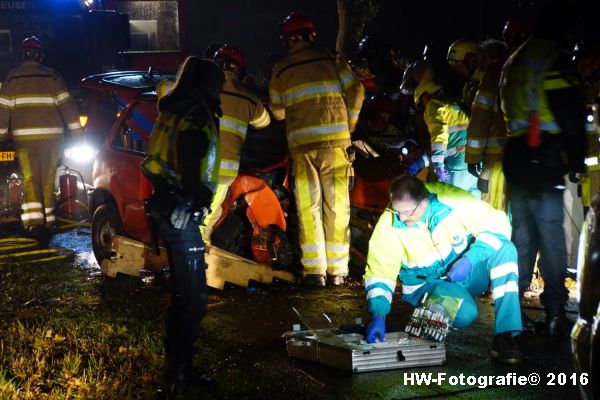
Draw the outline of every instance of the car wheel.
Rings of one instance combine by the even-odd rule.
[[[232,212],[226,216],[226,217],[216,230],[211,234],[211,244],[221,249],[238,255],[247,258],[253,258],[250,251],[250,244],[251,228],[245,215],[242,217],[239,212]]]
[[[115,235],[121,235],[123,232],[122,224],[118,212],[114,203],[107,203],[99,206],[94,213],[92,219],[92,227],[91,231],[92,241],[92,248],[96,259],[99,265],[105,259],[110,258],[112,242]]]
[[[296,273],[300,262],[300,259],[298,255],[294,250],[292,245],[285,232],[278,225],[270,225],[268,228],[271,234],[270,241],[270,251],[274,259],[273,266],[278,269],[286,269]]]

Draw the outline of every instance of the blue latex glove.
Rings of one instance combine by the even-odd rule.
[[[412,176],[416,176],[419,171],[424,168],[429,166],[429,161],[427,157],[428,156],[423,155],[411,163],[406,170],[406,174]]]
[[[441,182],[448,182],[450,179],[450,177],[446,170],[444,166],[440,166],[442,167],[437,167],[435,168],[435,172],[438,178],[438,181]]]
[[[386,330],[385,329],[385,316],[373,316],[371,323],[368,328],[365,336],[365,340],[369,343],[379,342],[383,342],[384,340]]]
[[[469,274],[472,268],[472,264],[465,255],[458,260],[454,263],[449,272],[447,273],[448,281],[453,282],[461,282],[465,280]]]

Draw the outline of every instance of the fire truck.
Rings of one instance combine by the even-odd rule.
[[[20,42],[25,38],[34,35],[41,39],[45,48],[45,65],[60,72],[76,100],[84,117],[97,102],[98,91],[88,90],[79,84],[83,77],[110,71],[135,69],[143,71],[174,72],[188,53],[187,38],[185,34],[186,23],[182,20],[186,6],[186,0],[163,0],[157,1],[137,0],[0,0],[0,84],[9,70],[20,64],[21,60]],[[6,215],[18,215],[20,203],[18,192],[19,180],[18,164],[9,142],[2,142],[0,137],[0,224]],[[91,138],[90,142],[102,142],[105,132],[90,132],[100,138]]]
[[[151,66],[155,69],[175,70],[178,64],[188,52],[187,40],[185,33],[186,22],[182,19],[186,5],[184,0],[160,1],[118,0],[0,0],[0,79],[4,78],[9,70],[20,63],[20,41],[26,37],[36,35],[44,44],[46,52],[45,64],[61,73],[67,82],[73,87],[85,76],[114,70],[131,69],[146,69]]]

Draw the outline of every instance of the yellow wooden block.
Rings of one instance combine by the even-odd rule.
[[[291,272],[274,269],[267,265],[261,264],[215,247],[207,247],[205,258],[207,265],[206,277],[208,286],[222,290],[226,282],[244,287],[248,286],[250,280],[262,283],[271,283],[274,278],[293,282],[297,279]],[[160,256],[156,256],[150,246],[132,239],[117,235],[113,240],[112,249],[114,255],[109,259],[105,259],[101,264],[101,271],[103,275],[114,277],[119,273],[135,276],[140,276],[140,269],[146,269],[159,274],[164,267],[168,265],[168,260],[166,250],[162,248]]]

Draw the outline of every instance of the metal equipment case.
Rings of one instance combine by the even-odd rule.
[[[344,333],[338,329],[321,329],[319,330],[295,331],[285,333],[287,351],[290,356],[324,364],[333,367],[354,372],[363,372],[415,367],[440,365],[444,363],[446,358],[445,346],[443,342],[436,342],[414,337],[402,332],[391,332],[386,334],[385,342],[368,344],[363,339],[363,335],[358,333]]]

